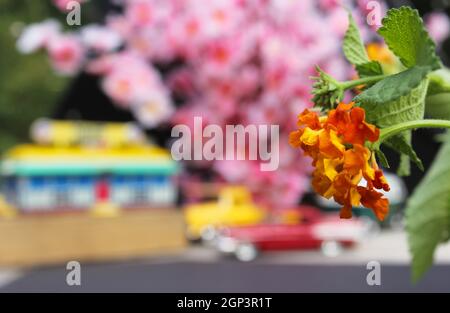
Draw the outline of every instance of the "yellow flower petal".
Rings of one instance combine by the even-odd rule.
[[[310,146],[316,145],[318,142],[320,133],[324,130],[312,130],[312,129],[308,127],[306,128],[305,128],[303,133],[301,137],[300,136],[300,141],[304,144]]]
[[[342,163],[340,159],[324,159],[323,161],[324,169],[324,173],[332,182],[338,173],[336,169],[337,166],[341,163]]]
[[[370,179],[370,180],[374,180],[375,178],[375,170],[367,163],[365,166],[364,172],[366,177]]]
[[[357,190],[356,188],[351,188],[350,191],[350,201],[352,206],[356,206],[355,207],[360,205],[361,196]]]
[[[322,196],[326,198],[326,199],[330,199],[334,194],[336,190],[335,189],[332,184],[328,189]]]
[[[337,135],[337,134],[334,130],[330,130],[330,140],[333,145],[334,146],[340,151],[343,153],[345,151],[345,147],[341,142],[341,141]]]
[[[360,182],[363,176],[361,171],[359,171],[359,173],[353,176],[351,180],[352,184],[354,185],[358,185]]]

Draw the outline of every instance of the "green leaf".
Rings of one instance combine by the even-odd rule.
[[[390,148],[400,153],[401,153],[400,164],[398,170],[398,174],[401,176],[410,176],[410,160],[414,162],[420,170],[424,171],[424,167],[422,162],[413,149],[411,143],[412,135],[410,131],[391,137],[387,141],[383,143]]]
[[[450,91],[450,70],[446,69],[440,69],[429,74],[430,84],[429,86],[427,96],[431,96],[443,93],[449,93]]]
[[[406,177],[410,175],[411,173],[411,165],[410,158],[405,154],[400,154],[400,160],[399,165],[397,171],[397,175],[401,176],[402,177]]]
[[[450,93],[441,93],[431,96],[427,96],[426,101],[426,115],[432,118],[437,119],[450,119]]]
[[[398,9],[391,9],[383,20],[383,27],[379,28],[379,33],[393,53],[399,58],[407,70],[383,79],[359,95],[355,99],[366,111],[368,120],[382,128],[409,121],[423,119],[425,98],[428,91],[429,81],[427,77],[432,71],[441,68],[441,63],[435,52],[435,45],[429,36],[419,15],[418,11],[407,7],[402,7]],[[402,155],[398,173],[404,175],[410,175],[410,158],[423,171],[423,165],[411,146],[411,132],[407,132],[388,139],[385,144]],[[431,86],[436,86],[439,78],[434,78]]]
[[[427,79],[423,79],[416,88],[412,89],[407,95],[401,97],[394,101],[386,102],[382,104],[367,102],[358,103],[364,110],[365,108],[367,121],[381,128],[385,128],[391,126],[404,122],[423,119],[425,106],[425,99],[429,83]],[[423,164],[414,151],[411,145],[411,136],[410,132],[406,132],[399,135],[389,138],[384,144],[396,151],[401,155],[401,162],[398,171],[403,177],[409,175],[409,157],[423,171]]]
[[[441,67],[441,63],[435,52],[436,48],[435,44],[430,37],[418,12],[418,11],[409,7],[404,6],[398,9],[390,9],[382,22],[383,26],[377,31],[383,38],[390,49],[408,69],[416,65],[430,67],[431,71]]]
[[[349,12],[348,16],[349,22],[349,26],[344,37],[343,48],[344,55],[351,64],[355,65],[356,69],[358,73],[361,78],[371,76],[379,75],[383,74],[383,72],[380,63],[376,61],[370,61],[363,42],[361,38],[359,30],[351,13]]]
[[[376,155],[382,167],[383,166],[385,168],[390,168],[390,167],[389,163],[385,155],[381,150],[377,149],[378,150],[375,150]]]
[[[366,100],[365,96],[361,98],[355,98],[360,106],[366,110],[366,118],[369,122],[377,125],[378,127],[383,128],[398,124],[403,122],[422,119],[424,115],[424,102],[428,85],[428,80],[424,79],[413,89],[410,92],[394,101],[388,101],[379,103],[379,101],[361,101],[361,99]],[[370,89],[374,88],[376,85],[370,88]]]
[[[378,61],[372,61],[365,63],[357,65],[356,64],[356,69],[358,73],[361,78],[372,76],[381,75],[383,74],[383,71],[381,65]]]
[[[417,66],[394,75],[392,75],[380,81],[356,97],[354,100],[362,103],[376,105],[382,105],[388,102],[396,100],[403,96],[406,96],[422,82],[429,72],[429,68]]]
[[[447,139],[437,156],[431,168],[414,192],[407,203],[406,214],[406,227],[408,234],[409,247],[412,254],[412,272],[414,281],[419,280],[432,264],[434,252],[438,244],[447,239],[450,231],[450,135],[447,135]]]
[[[359,65],[367,63],[370,61],[368,57],[367,53],[361,38],[359,30],[351,13],[349,12],[348,16],[349,22],[349,26],[344,37],[343,47],[343,51],[345,56],[350,63],[354,65]]]
[[[450,70],[446,68],[441,69],[430,73],[428,76],[430,80],[430,84],[428,90],[426,102],[426,114],[432,118],[443,119],[450,119]]]

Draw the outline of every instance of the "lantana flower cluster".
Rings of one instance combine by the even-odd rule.
[[[85,24],[71,32],[66,32],[54,21],[46,21],[27,27],[18,42],[19,51],[30,53],[41,48],[47,50],[53,67],[59,73],[73,76],[83,70],[100,77],[102,90],[117,105],[133,112],[139,122],[149,128],[181,123],[192,126],[194,116],[203,116],[203,126],[212,123],[223,126],[227,124],[280,124],[280,138],[286,138],[296,124],[296,113],[311,106],[311,81],[307,78],[315,73],[315,64],[338,79],[345,79],[353,76],[353,70],[343,60],[340,43],[348,25],[347,12],[344,7],[351,8],[360,25],[365,25],[368,0],[209,0],[114,0],[122,9],[106,17],[104,24]],[[246,185],[253,191],[259,191],[258,200],[267,206],[280,208],[294,205],[309,185],[307,176],[310,166],[298,157],[285,141],[280,141],[280,169],[273,172],[260,172],[258,161],[220,161],[197,165],[211,167],[219,180]],[[54,0],[55,4],[66,14],[67,1]],[[93,1],[79,1],[86,11]],[[362,34],[367,37],[370,33],[367,24]]]
[[[340,214],[341,218],[352,218],[352,208],[362,205],[371,209],[379,220],[383,220],[388,213],[389,202],[379,190],[389,191],[390,189],[381,169],[377,165],[375,154],[365,145],[376,142],[379,138],[380,130],[374,125],[365,122],[365,110],[359,107],[354,107],[353,103],[348,104],[342,103],[335,109],[329,111],[327,116],[320,117],[317,113],[307,109],[297,117],[299,129],[290,134],[290,142],[292,146],[301,148],[305,154],[313,159],[312,164],[314,168],[312,184],[315,191],[326,198],[332,198],[343,207]],[[361,184],[365,179],[366,185]]]

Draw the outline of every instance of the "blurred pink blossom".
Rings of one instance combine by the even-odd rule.
[[[153,128],[164,122],[167,122],[174,112],[174,107],[173,107],[169,97],[164,91],[163,89],[154,89],[152,90],[147,90],[147,92],[138,96],[135,103],[131,108],[137,117],[138,121],[143,125],[148,128]]]
[[[60,31],[60,24],[55,20],[50,19],[39,23],[28,25],[22,32],[16,44],[18,50],[22,53],[26,53],[26,54],[34,52],[41,48],[45,48],[52,39],[59,35]]]
[[[431,37],[438,43],[440,43],[446,39],[449,35],[450,29],[450,22],[448,16],[444,13],[430,13],[426,18],[426,25]]]
[[[339,7],[339,8],[334,9],[330,15],[330,17],[331,29],[339,36],[343,37],[348,27],[348,12],[343,7]]]
[[[319,0],[319,4],[322,9],[326,10],[330,10],[335,9],[342,6],[346,1],[338,0]]]
[[[59,73],[65,75],[72,75],[80,71],[85,57],[84,50],[83,46],[81,45],[80,40],[77,36],[73,35],[61,35],[51,39],[47,47],[51,63],[54,69]]]
[[[72,2],[77,2],[81,4],[82,3],[87,1],[85,0],[53,0],[54,5],[60,10],[63,11],[68,11],[68,5]]]
[[[369,26],[372,30],[377,30],[381,25],[382,19],[385,15],[387,11],[387,6],[384,2],[380,1],[366,0],[357,0],[358,8],[360,9],[361,15],[354,14],[355,20],[360,23],[364,23],[364,24]]]
[[[109,52],[113,51],[119,48],[122,43],[122,39],[118,32],[117,32],[112,29],[102,26],[93,24],[82,28],[81,32],[81,36],[82,42],[86,48],[91,49],[98,53],[102,53]]]
[[[343,59],[340,42],[348,24],[347,13],[341,6],[351,8],[364,36],[370,39],[371,33],[366,21],[368,0],[357,0],[355,5],[349,0],[117,0],[123,7],[122,13],[115,13],[106,17],[104,25],[87,25],[76,31],[77,35],[63,35],[53,23],[33,25],[25,31],[17,44],[20,51],[30,52],[47,47],[53,65],[59,72],[75,74],[81,66],[88,72],[100,77],[102,91],[119,107],[130,110],[141,124],[150,129],[167,123],[193,126],[194,117],[203,117],[203,127],[213,123],[223,127],[228,124],[274,124],[280,126],[280,169],[273,172],[260,172],[260,161],[197,161],[188,163],[193,168],[210,168],[214,173],[213,180],[246,185],[254,194],[257,201],[269,208],[283,208],[295,206],[307,188],[310,167],[287,144],[288,133],[296,126],[297,113],[311,105],[309,76],[313,75],[316,64],[342,80],[353,76],[353,70]],[[449,30],[446,20],[438,16],[430,19],[430,28],[437,38],[444,38]],[[54,0],[55,4],[64,11],[68,1]],[[180,104],[175,108],[174,99]],[[386,6],[380,2],[383,11]]]
[[[112,57],[108,56],[103,59],[103,63],[97,63],[97,71],[104,73],[104,78],[102,83],[102,87],[104,91],[115,103],[124,108],[130,107],[138,103],[142,103],[145,96],[149,94],[149,90],[155,90],[153,89],[163,90],[164,88],[160,74],[152,67],[148,66],[147,61],[138,57],[132,53],[121,53]],[[91,64],[91,70],[96,65]]]

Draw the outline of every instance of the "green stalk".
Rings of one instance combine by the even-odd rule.
[[[365,85],[373,83],[375,83],[382,80],[388,76],[386,75],[379,75],[375,76],[371,76],[354,80],[342,82],[337,82],[340,87],[344,90],[352,89],[353,88],[361,85]]]
[[[378,146],[387,139],[391,137],[404,131],[409,130],[420,128],[450,128],[450,120],[426,119],[424,120],[409,121],[402,123],[389,127],[382,129],[380,133],[380,137],[377,143],[377,147]]]

